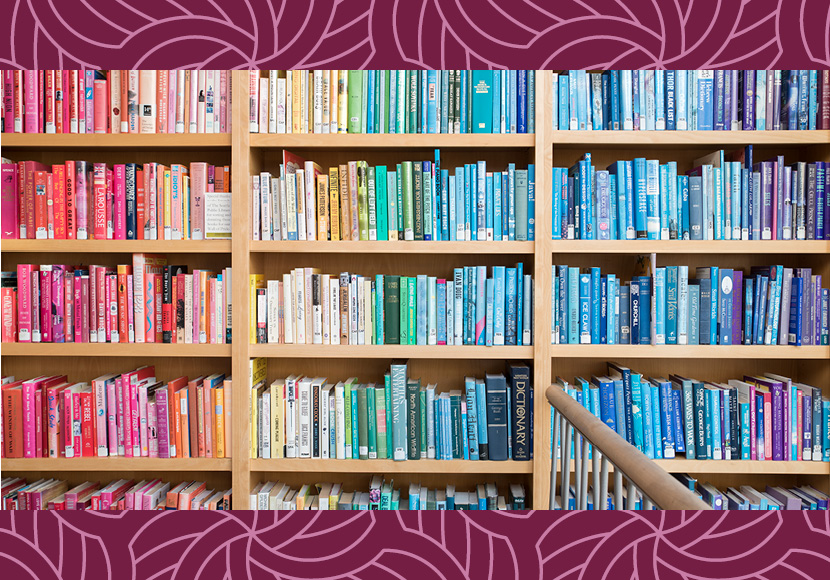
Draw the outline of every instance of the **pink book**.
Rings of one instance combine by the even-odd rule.
[[[69,90],[70,86],[69,70],[67,69],[60,71],[56,71],[56,75],[62,73],[62,112],[62,117],[63,121],[62,130],[63,133],[69,133],[71,132],[70,128],[71,126]]]
[[[64,292],[65,296],[64,303],[64,334],[66,342],[74,342],[75,338],[74,333],[75,324],[74,323],[74,303],[75,299],[74,280],[74,271],[68,268],[64,273]]]
[[[45,95],[45,133],[52,134],[56,132],[56,120],[55,106],[56,102],[55,79],[55,73],[61,71],[49,70],[45,70],[45,85],[44,89]],[[60,89],[58,89],[58,94],[60,93]]]
[[[39,133],[38,101],[38,75],[36,70],[25,70],[24,75],[25,116],[25,133]]]
[[[89,239],[90,232],[89,215],[89,205],[87,170],[87,163],[84,161],[78,161],[74,163],[76,168],[75,185],[76,230],[76,239]]]
[[[198,240],[204,239],[205,215],[205,193],[207,190],[207,163],[201,162],[195,162],[190,164],[190,219],[191,239]]]
[[[214,276],[208,279],[208,291],[206,294],[206,298],[208,310],[208,321],[209,326],[208,341],[210,343],[214,343],[216,334],[216,286],[217,280]]]
[[[3,80],[4,84],[3,91],[4,102],[3,106],[4,118],[4,132],[9,133],[14,133],[14,76],[12,70],[3,70]]]
[[[140,414],[141,412],[140,408],[139,391],[138,385],[144,381],[149,380],[154,380],[154,367],[142,367],[130,374],[129,383],[130,403],[131,407],[130,412],[130,426],[132,445],[132,456],[137,457],[141,456]],[[145,405],[143,409],[146,418],[146,396],[145,399]]]
[[[154,292],[155,306],[154,310],[156,319],[155,330],[156,333],[155,338],[156,343],[161,343],[163,339],[162,336],[162,320],[163,316],[162,309],[162,274],[154,274],[155,282],[155,288]]]
[[[0,168],[0,200],[2,215],[2,239],[17,239],[19,236],[19,206],[17,197],[18,183],[18,173],[16,164],[4,164]]]
[[[84,388],[80,384],[77,389],[72,391],[72,434],[73,452],[75,457],[82,457],[82,417],[81,410],[80,391]]]
[[[96,482],[85,482],[69,490],[65,494],[66,510],[75,510],[79,496],[83,495],[91,490],[96,489],[100,485]]]
[[[73,430],[73,411],[72,394],[76,386],[74,385],[63,390],[61,394],[63,397],[63,403],[62,408],[63,414],[62,435],[65,457],[69,458],[74,457]]]
[[[95,409],[95,415],[94,415],[96,435],[96,455],[100,457],[104,457],[108,456],[107,434],[107,414],[108,410],[107,399],[107,384],[113,377],[113,375],[103,375],[93,380],[92,385]]]
[[[51,314],[52,306],[52,269],[50,265],[41,265],[39,273],[40,304],[39,308],[41,335],[41,342],[52,342],[52,318]]]
[[[203,419],[205,438],[205,457],[209,458],[213,458],[213,432],[214,408],[211,404],[211,382],[205,380],[203,384]]]
[[[114,195],[114,239],[121,240],[126,239],[126,233],[127,229],[126,222],[126,195],[125,164],[116,164],[114,167],[114,181],[113,185]]]
[[[93,103],[93,114],[89,118],[93,120],[92,125],[95,134],[103,134],[107,133],[109,109],[108,108],[108,98],[107,81],[102,79],[94,79],[93,84],[93,92],[94,96]]]
[[[86,133],[95,133],[95,88],[94,71],[90,70],[85,70],[83,71],[85,82],[84,81],[85,99],[85,112],[84,116]]]
[[[32,271],[30,276],[31,292],[31,308],[32,312],[31,316],[32,326],[32,342],[41,342],[41,331],[40,324],[41,320],[40,313],[40,275],[38,270]]]
[[[149,400],[147,406],[147,422],[148,444],[148,455],[152,458],[159,458],[158,432],[158,428],[157,405],[155,400]]]
[[[86,342],[82,331],[83,325],[82,317],[83,307],[82,303],[83,297],[83,278],[81,269],[73,271],[73,283],[74,317],[73,315],[74,323],[73,334],[75,343],[79,343]]]
[[[106,431],[107,447],[107,455],[114,457],[120,455],[119,450],[118,413],[118,401],[116,393],[116,384],[121,376],[113,375],[111,379],[106,382],[106,421],[107,427]],[[100,438],[100,430],[99,432],[99,440]]]
[[[228,70],[221,70],[219,73],[219,89],[218,98],[219,124],[218,131],[221,133],[227,133],[226,117],[227,117],[228,74]]]
[[[178,74],[176,70],[168,70],[161,74],[168,74],[168,98],[167,103],[168,107],[167,116],[167,123],[166,132],[172,134],[176,132],[176,110],[177,84]]]
[[[66,267],[62,265],[53,265],[51,279],[51,298],[52,306],[51,311],[52,323],[52,342],[59,343],[65,342],[64,321],[64,292],[63,287]]]
[[[102,240],[107,238],[107,207],[106,198],[107,194],[106,181],[106,172],[107,168],[105,163],[93,163],[93,202],[94,206],[93,215],[93,228],[92,232],[95,239]]]
[[[155,396],[157,419],[157,441],[158,457],[165,458],[169,458],[171,455],[169,418],[169,410],[168,387],[166,384],[155,390]]]
[[[18,276],[18,296],[17,300],[18,310],[18,342],[32,342],[32,289],[31,282],[34,266],[30,264],[18,264],[17,268]]]
[[[80,313],[82,342],[91,342],[92,333],[91,332],[91,312],[93,309],[91,303],[91,293],[90,289],[93,284],[94,279],[88,274],[81,277],[81,296],[80,305],[81,309]]]
[[[106,193],[105,197],[106,217],[106,239],[113,239],[114,218],[113,187],[113,172],[111,169],[107,168],[105,172],[105,177]]]
[[[145,273],[145,288],[144,292],[145,298],[145,339],[147,343],[155,343],[155,293],[156,275],[151,273]]]
[[[194,270],[192,279],[193,279],[192,319],[193,320],[192,333],[192,344],[199,344],[200,328],[200,277],[200,270]]]
[[[132,456],[132,446],[127,444],[128,433],[129,431],[126,427],[126,422],[129,415],[129,409],[127,397],[125,395],[125,385],[128,384],[128,374],[117,376],[115,383],[117,411],[117,455],[126,457],[129,450],[129,456]]]
[[[101,266],[90,266],[90,272],[89,283],[90,287],[89,306],[91,314],[90,319],[90,342],[105,342],[102,338],[103,322],[102,318],[103,312],[103,300],[104,302],[102,273],[105,267]]]
[[[100,317],[103,322],[104,340],[99,342],[110,342],[111,332],[110,314],[111,294],[109,281],[109,277],[105,272],[103,283],[103,315]]]
[[[42,390],[38,387],[34,394],[35,444],[35,454],[34,456],[39,458],[44,456],[43,449],[43,436],[44,432],[43,427],[43,415],[42,411],[43,407],[43,403]]]
[[[140,453],[141,457],[147,457],[149,453],[149,414],[147,389],[153,382],[144,382],[136,387],[136,391],[138,399],[139,421]]]
[[[47,444],[48,457],[57,458],[60,454],[59,452],[60,444],[58,437],[60,410],[59,400],[60,394],[60,387],[54,388],[47,389],[46,394],[47,426],[47,436],[48,446]]]
[[[127,280],[127,309],[128,331],[128,342],[132,343],[136,342],[135,337],[134,312],[134,302],[133,275],[128,273]]]
[[[187,133],[197,133],[197,104],[200,97],[199,90],[198,71],[191,71],[190,76],[189,112],[189,127],[187,127]]]
[[[85,92],[84,88],[85,84],[84,72],[81,70],[70,70],[70,84],[75,88],[70,95],[70,105],[71,113],[75,120],[75,124],[72,127],[72,133],[85,133]]]
[[[121,499],[128,489],[134,485],[134,481],[130,480],[122,479],[106,487],[101,493],[101,510],[110,510],[113,505],[117,505],[117,501]]]
[[[108,278],[110,297],[108,303],[108,308],[110,329],[109,332],[110,342],[115,343],[120,342],[119,333],[118,314],[118,300],[117,279],[117,275],[109,273]]]

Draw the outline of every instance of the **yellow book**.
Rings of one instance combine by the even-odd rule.
[[[292,133],[297,134],[302,133],[302,105],[303,101],[302,96],[302,76],[305,71],[292,71]]]
[[[285,380],[276,380],[270,386],[271,420],[271,458],[284,458],[284,434],[285,430],[284,425],[284,398]]]
[[[212,406],[215,415],[213,424],[214,428],[215,458],[225,458],[225,436],[224,413],[224,386],[218,386],[211,390]]]
[[[317,239],[320,241],[328,241],[328,216],[329,212],[328,207],[329,194],[328,189],[328,176],[324,174],[318,174],[317,176]]]
[[[257,426],[258,422],[257,403],[257,392],[259,387],[264,385],[267,373],[267,359],[261,357],[259,358],[251,359],[249,363],[249,384],[251,408],[251,458],[258,458],[258,433]]]
[[[328,189],[330,198],[329,205],[330,224],[331,234],[331,241],[338,241],[341,239],[340,234],[340,217],[339,206],[340,202],[339,195],[339,175],[337,166],[329,168],[328,185]]]
[[[265,288],[265,284],[264,275],[260,274],[251,274],[249,282],[249,332],[250,344],[256,344],[257,340],[257,289],[261,288]]]

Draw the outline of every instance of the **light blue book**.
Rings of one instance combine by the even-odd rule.
[[[593,130],[604,130],[603,117],[602,82],[602,78],[601,73],[589,73],[588,79],[589,81],[589,101],[591,104],[591,124]]]
[[[552,239],[562,239],[562,203],[563,189],[567,195],[567,183],[563,183],[562,174],[565,168],[555,167],[552,170]]]
[[[609,183],[610,213],[610,239],[618,239],[617,233],[618,229],[617,220],[618,211],[617,206],[618,201],[617,194],[617,187],[616,189],[617,182],[615,178],[609,178],[608,185]]]
[[[579,288],[578,301],[579,317],[578,321],[579,337],[579,344],[592,344],[591,327],[591,274],[578,274],[578,284]]]
[[[590,277],[590,344],[600,344],[601,328],[600,330],[601,312],[600,308],[601,292],[600,284],[601,282],[601,272],[599,267],[592,267]]]
[[[359,444],[356,443],[359,441],[358,422],[358,388],[359,384],[356,381],[351,384],[351,406],[352,446],[352,459],[359,459]],[[406,449],[405,444],[404,442],[404,449]],[[394,380],[393,382],[393,389],[394,387]],[[404,395],[404,402],[405,400],[405,393]]]
[[[680,288],[679,277],[679,270],[678,266],[670,266],[666,268],[666,344],[678,344],[679,324],[679,302],[678,297]],[[684,296],[687,296],[687,290],[684,286]],[[683,313],[685,316],[686,310],[684,307]],[[684,325],[684,338],[686,329]]]
[[[807,72],[809,76],[808,81],[809,98],[808,96],[808,130],[815,130],[816,126],[818,105],[817,96],[818,98],[818,71],[815,69],[811,69]]]
[[[712,70],[700,70],[696,72],[696,90],[697,110],[696,130],[713,130],[714,126],[714,108],[713,104],[714,92],[714,74]]]
[[[614,274],[609,274],[606,281],[607,289],[607,305],[606,328],[606,340],[609,345],[617,344],[617,319],[618,315],[617,310],[617,281]]]
[[[624,404],[625,399],[623,391],[623,384],[622,379],[610,379],[613,384],[613,388],[615,404],[615,426],[617,432],[622,438],[627,440],[626,423],[625,414],[626,416],[625,402]]]
[[[481,345],[485,345],[486,333],[486,273],[486,266],[479,266],[475,268],[476,282],[475,309],[475,340],[474,344]]]
[[[731,240],[737,240],[741,239],[742,207],[742,167],[740,162],[729,162],[725,164],[731,168],[729,174],[730,178],[731,196],[731,226],[732,230],[731,235]]]
[[[375,275],[375,299],[374,303],[375,309],[373,318],[375,327],[374,332],[375,344],[382,345],[385,343],[384,304],[384,275]]]
[[[643,391],[641,384],[641,375],[633,373],[631,375],[632,400],[633,434],[634,444],[641,453],[645,451],[643,415],[644,408]]]
[[[437,344],[438,318],[437,291],[437,278],[430,276],[427,280],[427,340],[426,344],[431,345]]]
[[[663,377],[659,379],[652,379],[656,384],[659,390],[661,425],[661,438],[663,450],[663,457],[667,459],[674,458],[675,455],[674,418],[672,407],[673,403],[671,383]]]
[[[661,407],[660,402],[659,389],[657,385],[650,385],[650,391],[652,406],[652,422],[653,436],[654,454],[656,459],[663,459],[662,428]]]
[[[687,127],[688,130],[694,130],[698,129],[697,120],[697,71],[693,70],[687,70],[686,103],[688,120]]]
[[[688,123],[687,95],[688,91],[688,74],[686,70],[678,70],[675,76],[676,88],[676,130],[689,130]]]
[[[485,298],[486,302],[485,317],[485,346],[493,346],[494,342],[494,307],[495,295],[494,281],[491,277],[485,280]]]
[[[465,377],[465,393],[467,408],[466,416],[467,420],[467,432],[469,452],[469,460],[479,460],[478,439],[478,410],[476,390],[476,380],[472,377]]]
[[[505,285],[505,345],[517,345],[517,307],[516,303],[517,289],[517,273],[516,268],[506,268]]]
[[[710,279],[712,280],[711,289],[711,308],[709,316],[710,316],[710,340],[709,344],[713,345],[717,344],[718,335],[717,333],[718,327],[717,323],[718,319],[718,312],[720,291],[718,283],[720,279],[719,274],[719,267],[715,266],[710,268]]]
[[[427,387],[424,392],[425,402],[425,409],[421,411],[426,414],[426,433],[421,435],[426,438],[426,458],[435,460],[437,447],[436,434],[435,394],[435,389]]]
[[[645,165],[646,171],[645,180],[646,190],[647,218],[646,223],[647,239],[652,240],[656,240],[660,239],[661,224],[660,215],[660,187],[659,164],[659,160],[647,160]]]
[[[441,240],[446,241],[451,240],[450,235],[454,231],[451,227],[449,216],[450,212],[450,202],[454,204],[455,198],[453,190],[450,189],[449,182],[449,172],[445,169],[441,169]]]
[[[700,323],[700,286],[697,284],[689,284],[688,289],[688,306],[689,310],[688,319],[688,345],[699,345]]]
[[[633,161],[632,181],[633,189],[632,188],[635,216],[634,225],[637,238],[646,238],[648,229],[649,204],[647,190],[647,162],[645,158],[635,158]]]
[[[397,200],[396,199],[397,209],[397,224],[398,236],[400,240],[404,239],[403,200],[403,179],[402,164],[396,164],[396,183],[395,187]]]
[[[660,345],[666,344],[666,267],[660,267],[655,270],[654,294],[655,308],[655,329],[656,334],[655,339],[655,344]]]
[[[485,202],[486,224],[485,232],[487,241],[491,241],[495,240],[494,214],[495,208],[493,173],[485,173]]]
[[[458,166],[455,170],[455,194],[456,228],[455,239],[458,241],[466,241],[467,223],[465,188],[465,169]]]
[[[583,70],[577,70],[576,72],[577,88],[577,106],[578,128],[580,130],[588,130],[588,81],[587,72]]]
[[[495,241],[503,241],[503,223],[502,219],[503,215],[502,192],[502,172],[494,172],[492,176],[488,176],[488,181],[492,178],[492,198],[493,202],[492,209],[493,231],[493,237]]]
[[[458,241],[457,232],[457,223],[456,210],[457,206],[456,183],[456,177],[454,174],[448,176],[448,218],[449,236],[447,240]]]
[[[712,167],[714,205],[714,235],[716,240],[724,240],[725,213],[725,201],[723,175],[722,167]]]
[[[632,70],[620,70],[620,90],[621,96],[620,100],[621,116],[621,124],[620,129],[625,130],[633,130],[633,116],[634,118],[632,97],[633,93],[633,81]]]
[[[492,71],[492,88],[492,133],[501,133],[501,118],[503,103],[500,97],[501,89],[501,71]]]
[[[475,380],[476,385],[475,388],[477,407],[478,439],[479,448],[488,445],[487,405],[485,384],[483,380]]]
[[[449,70],[441,70],[438,78],[440,87],[440,133],[444,134],[449,133],[448,114],[450,101],[449,90]]]
[[[505,266],[493,266],[493,284],[494,288],[493,295],[493,337],[492,344],[498,346],[503,346],[505,343]]]
[[[665,78],[665,70],[657,69],[654,73],[655,105],[655,130],[666,130],[666,113],[665,90],[666,85]]]
[[[611,203],[610,196],[609,171],[596,171],[597,223],[596,238],[600,240],[611,240]]]
[[[766,130],[766,110],[767,70],[756,70],[756,83],[755,120],[755,130]]]
[[[666,188],[668,223],[667,239],[680,239],[679,230],[680,232],[680,209],[678,185],[677,172],[677,164],[674,160],[666,164],[667,182],[662,186]]]
[[[468,133],[467,120],[467,90],[468,76],[467,71],[461,71],[460,80],[460,133],[464,134]]]
[[[462,456],[464,460],[470,460],[470,452],[468,426],[468,411],[466,406],[460,408],[461,426],[461,438]]]
[[[822,400],[822,423],[823,427],[822,442],[822,450],[823,448],[822,460],[826,462],[830,461],[830,401],[826,400]]]
[[[416,341],[417,345],[427,345],[427,275],[417,275],[416,306],[417,310]]]
[[[509,199],[508,182],[509,182],[507,169],[506,169],[499,173],[500,177],[501,193],[501,206],[502,210],[501,215],[501,238],[504,242],[509,240]]]
[[[464,197],[465,219],[465,240],[476,240],[474,200],[473,190],[475,186],[472,167],[470,164],[465,164],[464,171]]]
[[[670,239],[670,235],[669,222],[670,218],[669,209],[669,173],[667,164],[663,164],[658,166],[659,180],[659,212],[660,226],[659,239],[664,240]]]
[[[422,165],[423,213],[423,233],[425,242],[433,240],[434,222],[434,199],[432,183],[431,163],[425,160]]]
[[[557,95],[558,107],[558,122],[556,127],[560,130],[570,130],[570,81],[572,77],[570,75],[558,74],[558,88]]]
[[[642,427],[643,431],[642,440],[643,438],[643,452],[651,459],[655,458],[654,444],[653,413],[654,415],[653,403],[651,393],[651,387],[647,381],[640,381],[640,389],[642,401],[643,415],[642,419],[643,423]]]

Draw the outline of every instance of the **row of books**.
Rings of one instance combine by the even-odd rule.
[[[593,73],[572,69],[565,74],[553,73],[553,129],[565,130],[801,130],[830,129],[830,70],[612,70]]]
[[[2,133],[17,133],[81,134],[88,133],[230,133],[232,116],[231,97],[232,74],[226,70],[3,70],[4,112],[2,119]]]
[[[777,486],[767,486],[761,491],[751,486],[727,487],[725,492],[709,482],[701,482],[687,474],[673,474],[676,478],[715,510],[742,510],[751,511],[758,510],[762,511],[771,510],[819,510],[826,511],[830,502],[830,496],[810,485],[805,485],[793,487]]]
[[[508,364],[506,374],[487,374],[485,378],[465,377],[465,389],[439,392],[437,384],[422,385],[421,380],[409,377],[407,362],[393,363],[381,382],[361,383],[357,377],[333,383],[322,377],[295,375],[266,384],[267,360],[259,358],[251,361],[252,458],[391,459],[398,461],[423,459],[458,460],[529,461],[533,455],[533,394],[529,366],[522,364]]]
[[[752,145],[727,155],[721,150],[695,160],[686,175],[678,175],[677,163],[641,158],[617,161],[600,171],[592,163],[591,153],[587,153],[571,168],[553,167],[553,176],[552,239],[587,239],[610,240],[642,239],[741,240],[830,240],[830,173],[826,162],[784,164],[784,155],[753,164]]]
[[[250,133],[304,134],[365,133],[389,134],[412,133],[535,133],[535,70],[269,70],[266,77],[261,75],[262,71],[251,71],[249,80],[250,102]]]
[[[146,342],[196,344],[204,343],[219,344],[231,342],[232,270],[227,268],[218,273],[198,268],[189,273],[186,265],[168,265],[167,257],[151,254],[133,254],[133,264],[113,267],[94,265],[86,266],[18,264],[16,272],[3,272],[0,287],[2,295],[2,342],[17,342],[139,343]]]
[[[555,383],[617,433],[652,459],[669,459],[683,453],[687,459],[800,461],[830,461],[830,399],[823,397],[820,388],[797,382],[788,377],[771,373],[732,379],[727,382],[704,381],[672,374],[667,377],[648,377],[616,363],[608,363],[606,376],[576,377],[572,383],[558,376]]]
[[[391,240],[482,241],[535,240],[535,168],[531,163],[527,169],[517,169],[513,162],[502,171],[488,171],[486,161],[481,161],[450,170],[441,169],[440,150],[435,149],[434,161],[403,161],[390,172],[385,165],[369,166],[366,161],[353,161],[329,168],[327,174],[316,164],[284,150],[280,173],[276,177],[267,172],[252,176],[253,240]]]
[[[158,479],[136,481],[121,479],[106,483],[87,481],[72,487],[69,482],[55,478],[41,479],[31,482],[19,477],[5,477],[0,484],[2,491],[2,506],[4,510],[224,510],[232,509],[232,490],[208,489],[206,482],[190,481],[175,484]]]
[[[250,343],[313,344],[349,344],[472,345],[495,346],[532,344],[533,310],[533,281],[520,262],[514,268],[494,266],[488,279],[486,266],[473,266],[454,269],[453,277],[447,279],[424,275],[411,276],[385,275],[367,276],[346,272],[339,274],[321,274],[318,268],[297,268],[282,276],[282,280],[265,280],[263,275],[250,275]]]
[[[215,166],[202,162],[194,162],[189,165],[149,163],[108,164],[73,161],[48,166],[36,161],[13,161],[2,159],[2,239],[68,239],[165,240],[230,238],[232,207],[230,189],[230,166]]]
[[[811,268],[785,268],[780,265],[751,267],[750,272],[713,266],[696,268],[695,278],[689,279],[689,266],[655,267],[653,274],[634,275],[629,283],[613,274],[602,275],[600,267],[584,269],[555,264],[552,268],[551,325],[551,344],[740,345],[828,345],[828,289],[822,287],[822,274],[813,274]]]
[[[170,381],[157,381],[154,366],[144,366],[127,372],[102,375],[88,382],[69,381],[66,375],[41,377],[15,381],[13,377],[3,377],[2,395],[3,427],[3,456],[11,458],[64,457],[117,457],[185,458],[194,457],[222,458],[231,456],[230,416],[231,408],[231,378],[219,373],[190,380],[185,375]]]

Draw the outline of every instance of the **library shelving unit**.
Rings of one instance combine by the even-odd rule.
[[[830,383],[830,347],[550,345],[551,265],[600,266],[606,271],[628,275],[640,256],[654,256],[659,265],[699,265],[748,266],[773,263],[810,267],[826,280],[830,277],[830,242],[647,241],[607,242],[551,241],[551,166],[570,166],[587,150],[600,168],[619,158],[645,157],[678,161],[678,172],[689,170],[692,160],[716,149],[753,144],[758,160],[784,153],[787,163],[802,160],[830,160],[830,131],[663,132],[555,131],[550,126],[552,102],[550,71],[537,71],[535,135],[281,135],[248,133],[248,72],[233,72],[233,119],[231,135],[2,135],[3,157],[52,163],[71,158],[114,163],[133,161],[181,162],[200,161],[232,165],[233,235],[232,241],[2,241],[2,270],[12,269],[17,263],[77,262],[115,264],[136,252],[162,253],[193,267],[233,267],[233,341],[232,345],[84,344],[3,344],[2,373],[23,376],[61,372],[79,380],[142,364],[155,364],[160,379],[219,371],[233,375],[232,442],[231,459],[86,458],[82,459],[3,459],[3,474],[62,477],[74,482],[90,479],[132,478],[205,479],[211,485],[234,488],[234,508],[247,509],[250,489],[260,481],[274,479],[292,483],[329,481],[365,487],[371,474],[382,474],[403,489],[412,481],[432,486],[453,482],[458,487],[485,481],[525,483],[534,508],[547,507],[550,466],[549,451],[550,411],[544,392],[554,378],[605,373],[605,361],[614,360],[653,377],[675,372],[717,381],[770,370],[820,387]],[[299,373],[339,380],[355,375],[364,380],[379,380],[392,360],[410,360],[410,376],[437,383],[441,391],[463,386],[463,376],[503,371],[505,361],[531,361],[535,400],[534,459],[530,462],[251,459],[249,361],[256,356],[268,358],[268,381]],[[492,166],[532,163],[536,166],[536,240],[531,242],[295,242],[251,241],[250,177],[262,171],[277,172],[284,148],[326,166],[357,159],[388,166],[407,159],[427,159],[440,147],[445,168],[484,159]],[[467,265],[511,265],[521,260],[534,278],[533,347],[249,345],[248,275],[260,272],[272,279],[298,266],[315,266],[325,272],[396,273],[450,273],[452,268]],[[689,472],[718,485],[813,484],[827,492],[830,485],[830,464],[821,462],[703,461],[679,459],[658,461],[668,472]]]

